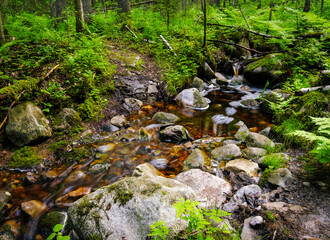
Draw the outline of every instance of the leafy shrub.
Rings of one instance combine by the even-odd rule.
[[[196,206],[201,203],[195,201],[191,202],[188,198],[185,202],[184,199],[180,199],[174,206],[177,212],[177,217],[178,217],[188,222],[188,228],[185,230],[189,240],[198,239],[198,240],[231,239],[239,239],[238,234],[233,234],[226,223],[222,223],[222,227],[218,228],[213,226],[212,222],[218,223],[223,221],[223,217],[231,215],[231,214],[227,212],[220,209],[213,209],[209,210],[204,208],[200,209]],[[154,239],[165,239],[168,233],[168,229],[164,224],[164,222],[155,222],[151,227],[151,233],[147,236],[154,236]]]

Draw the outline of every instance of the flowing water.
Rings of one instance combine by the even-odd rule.
[[[241,100],[253,99],[259,96],[262,89],[250,89],[242,84],[223,90],[215,90],[204,93],[210,101],[210,107],[204,111],[199,111],[181,108],[176,105],[165,105],[161,103],[156,103],[151,112],[145,111],[128,116],[130,127],[114,133],[103,132],[93,133],[93,137],[87,141],[83,141],[72,146],[78,148],[90,148],[95,149],[95,154],[72,165],[47,170],[47,175],[40,170],[37,174],[41,180],[33,184],[27,184],[24,179],[27,172],[16,170],[0,172],[0,189],[9,191],[13,197],[10,213],[2,217],[1,224],[7,221],[18,223],[18,230],[21,234],[19,239],[33,239],[37,231],[37,225],[41,215],[50,210],[66,211],[68,207],[79,196],[90,192],[99,187],[110,184],[124,176],[130,175],[136,166],[145,162],[149,162],[168,177],[172,177],[181,171],[182,163],[193,147],[197,146],[208,152],[218,145],[200,144],[204,141],[193,141],[192,145],[161,142],[158,136],[160,125],[151,120],[152,115],[157,111],[171,112],[181,118],[176,124],[184,126],[195,140],[210,137],[233,137],[237,129],[234,124],[241,120],[253,131],[257,132],[270,125],[270,117],[262,114],[257,110],[245,108],[240,104]],[[38,200],[46,204],[47,208],[32,218],[21,210],[20,203],[31,200]],[[72,172],[79,170],[87,175],[82,180],[68,182],[64,181]],[[142,126],[146,134],[142,135],[140,133]],[[49,177],[42,178],[43,174]],[[235,76],[233,80],[239,77]]]

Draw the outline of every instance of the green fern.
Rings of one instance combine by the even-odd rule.
[[[275,94],[277,101],[273,102],[270,101],[266,99],[265,100],[269,105],[269,106],[276,116],[276,114],[281,114],[286,110],[284,109],[288,108],[291,102],[291,101],[295,98],[291,96],[289,99],[285,100],[284,99],[279,93],[275,92],[272,92]]]
[[[317,118],[311,117],[313,123],[317,126],[318,126],[318,130],[314,133],[298,130],[300,131],[294,131],[290,133],[286,134],[288,135],[292,135],[302,137],[312,142],[315,142],[316,144],[314,148],[310,153],[312,153],[316,154],[316,158],[322,163],[329,163],[330,161],[330,118]]]

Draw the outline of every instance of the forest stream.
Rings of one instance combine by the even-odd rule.
[[[26,180],[28,174],[33,173],[16,169],[0,172],[0,188],[9,191],[13,198],[11,212],[2,218],[2,222],[9,221],[15,222],[18,226],[22,239],[33,239],[36,233],[39,220],[42,214],[50,210],[56,210],[65,211],[77,197],[87,194],[99,187],[108,185],[125,176],[129,176],[137,165],[148,162],[168,177],[173,177],[182,171],[182,163],[189,154],[189,150],[197,146],[207,152],[211,149],[222,145],[220,141],[213,144],[203,144],[203,140],[212,137],[219,137],[231,139],[237,130],[236,123],[242,121],[249,127],[251,131],[258,132],[271,125],[271,117],[261,113],[256,109],[250,109],[242,105],[240,101],[248,99],[254,99],[260,95],[263,89],[251,88],[245,85],[235,85],[221,89],[213,87],[206,89],[203,93],[210,103],[209,109],[202,111],[189,109],[180,107],[174,104],[165,105],[159,102],[144,109],[152,108],[149,113],[141,111],[127,117],[129,127],[113,133],[102,131],[92,133],[91,137],[74,142],[74,148],[86,148],[95,150],[95,154],[70,166],[64,165],[58,168],[50,169],[40,169],[32,174],[43,176],[43,180],[32,183]],[[181,119],[176,123],[185,127],[195,141],[181,144],[168,143],[160,141],[158,135],[159,128],[165,124],[156,124],[151,118],[156,111],[170,112],[176,115]],[[30,200],[39,200],[47,206],[42,208],[31,218],[20,208],[20,204]],[[139,132],[142,126],[149,135],[144,138]],[[74,171],[80,173],[72,178],[66,178]]]

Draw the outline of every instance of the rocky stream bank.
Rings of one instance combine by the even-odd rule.
[[[187,228],[187,222],[177,218],[173,205],[181,198],[200,202],[199,207],[220,208],[232,214],[224,220],[232,232],[240,231],[240,238],[245,240],[260,239],[326,239],[330,238],[329,205],[329,189],[326,182],[307,182],[302,176],[302,163],[297,159],[303,152],[292,150],[280,151],[282,145],[273,139],[270,116],[259,112],[259,108],[270,109],[259,97],[263,90],[243,84],[243,76],[228,77],[215,72],[206,64],[204,70],[209,82],[196,77],[191,83],[191,87],[180,92],[175,98],[176,104],[159,102],[159,99],[169,98],[165,87],[155,79],[145,78],[138,73],[132,73],[122,79],[125,84],[126,94],[121,93],[116,108],[120,114],[101,122],[80,134],[75,141],[64,146],[60,151],[71,152],[77,149],[84,150],[77,162],[58,166],[47,165],[47,161],[31,169],[23,170],[6,166],[1,170],[0,210],[4,217],[1,221],[2,229],[0,239],[46,239],[56,222],[64,225],[63,234],[70,235],[71,239],[146,239],[152,223],[163,220],[169,229],[168,239],[183,239],[187,236],[181,233]],[[82,123],[74,109],[63,109],[56,121],[50,124],[38,107],[31,103],[24,103],[13,108],[6,129],[7,138],[17,146],[39,143],[52,135],[52,131],[66,131]],[[269,160],[284,163],[275,171],[266,171]],[[266,99],[271,100],[274,93],[266,90]],[[327,86],[315,91],[328,91]]]

